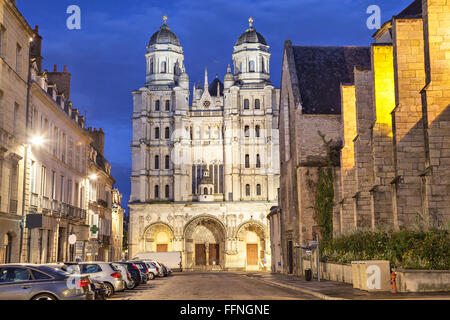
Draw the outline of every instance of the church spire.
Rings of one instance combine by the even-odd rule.
[[[207,68],[205,68],[205,75],[204,86],[204,90],[207,91],[208,89],[208,77]]]

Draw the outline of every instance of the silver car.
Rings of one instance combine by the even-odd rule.
[[[20,264],[8,264],[4,265],[0,265],[0,300],[93,300],[95,295],[91,288],[89,277],[77,275],[72,275],[63,271],[44,266]]]
[[[79,264],[80,270],[82,275],[90,275],[91,279],[99,281],[104,283],[106,287],[106,297],[108,298],[116,292],[120,291],[124,291],[125,287],[124,279],[119,271],[112,263],[108,262],[83,262]]]
[[[119,271],[120,272],[125,283],[125,287],[128,289],[132,289],[134,286],[134,282],[129,273],[126,266],[122,264],[118,263],[112,263]]]

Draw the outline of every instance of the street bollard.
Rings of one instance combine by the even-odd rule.
[[[391,279],[392,289],[392,293],[395,294],[397,293],[396,280],[396,273],[392,271],[391,274]]]

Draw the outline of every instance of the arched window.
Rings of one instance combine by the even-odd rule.
[[[250,131],[249,126],[245,126],[244,130],[244,134],[246,138],[250,137]]]
[[[170,137],[170,129],[171,128],[167,127],[165,129],[165,139],[169,139]]]
[[[259,184],[258,183],[256,188],[257,196],[261,196],[262,192],[261,191],[261,185]]]
[[[165,198],[170,198],[170,190],[169,185],[166,185],[165,188]]]
[[[165,157],[165,169],[170,169],[170,159],[168,155]]]
[[[246,184],[246,196],[250,196],[250,185],[248,184]]]
[[[261,62],[261,72],[263,73],[267,72],[265,70],[265,66],[264,59],[262,59]]]
[[[204,189],[204,193],[203,191],[204,195],[208,195],[208,190],[206,186]]]
[[[243,64],[244,63],[240,62],[239,72],[242,73],[243,71]]]
[[[156,100],[155,103],[155,111],[160,111],[160,100]]]
[[[158,199],[159,197],[159,185],[155,185],[154,192],[154,197]]]
[[[159,127],[156,127],[155,130],[155,139],[160,139],[160,131]]]
[[[247,110],[249,109],[249,101],[250,100],[246,99],[244,101],[244,109]]]
[[[261,165],[260,156],[258,153],[256,156],[256,168],[261,168]]]
[[[160,160],[158,155],[156,155],[154,159],[155,159],[155,161],[154,165],[155,169],[159,169],[160,167]]]
[[[255,63],[252,59],[249,63],[249,72],[255,72]]]
[[[166,73],[167,71],[167,64],[164,60],[161,64],[161,73]]]
[[[258,109],[259,111],[260,107],[260,101],[261,100],[257,99],[255,101],[255,109]]]
[[[153,74],[154,72],[154,64],[153,60],[151,60],[150,65],[150,71],[149,69],[150,74]]]
[[[165,102],[165,111],[170,111],[170,102],[171,101],[167,100]]]
[[[245,157],[245,168],[250,168],[250,159],[248,154],[246,154]]]
[[[260,127],[258,124],[255,128],[255,135],[258,139],[260,136]]]

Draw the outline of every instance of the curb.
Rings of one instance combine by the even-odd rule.
[[[313,290],[301,288],[294,286],[282,283],[272,281],[264,279],[258,278],[252,278],[245,275],[242,275],[248,278],[249,278],[269,284],[289,289],[293,290],[316,297],[323,300],[350,300],[350,299],[335,297],[330,296],[323,294],[320,293]]]

